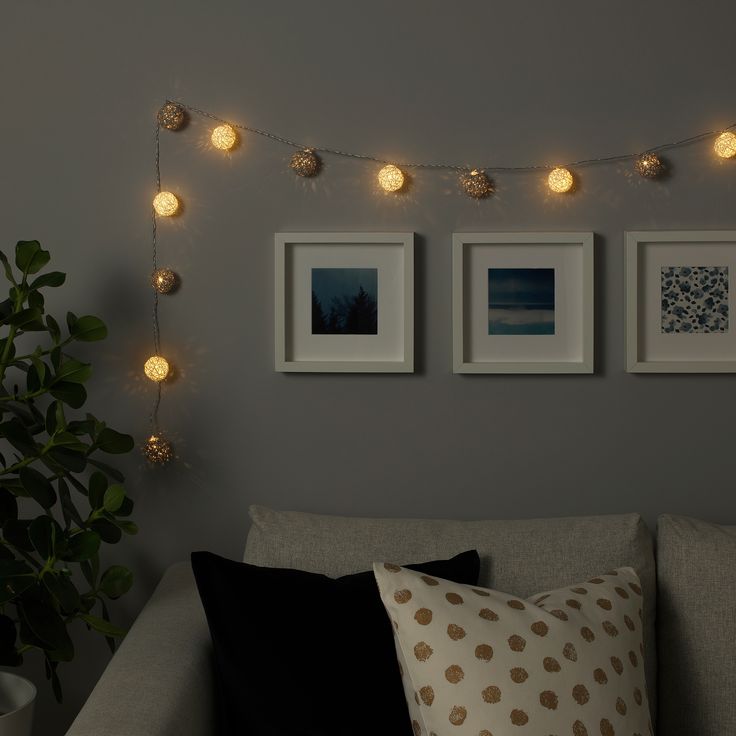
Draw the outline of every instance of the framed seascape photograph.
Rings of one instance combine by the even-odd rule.
[[[593,327],[594,252],[593,233],[491,233],[457,233],[453,235],[453,361],[455,373],[593,373]]]
[[[681,373],[736,372],[736,328],[730,314],[730,300],[736,286],[736,231],[639,231],[625,233],[626,305],[626,359],[628,372]]]
[[[275,369],[284,372],[413,372],[413,308],[414,302],[413,233],[277,233],[275,239]]]

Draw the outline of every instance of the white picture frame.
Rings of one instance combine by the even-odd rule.
[[[730,314],[730,295],[736,294],[736,230],[688,230],[684,231],[630,231],[625,233],[624,256],[625,278],[625,334],[626,370],[630,373],[721,373],[736,372],[736,328]],[[685,312],[680,316],[672,313],[675,308],[684,309],[681,298],[673,299],[669,290],[677,286],[685,268],[691,271],[683,282],[691,289],[691,282],[700,285],[700,278],[704,278],[709,289],[684,303]],[[718,298],[710,305],[703,302],[716,290],[723,290],[721,282],[725,283],[725,303]],[[720,312],[722,302],[726,310],[725,329]],[[710,271],[716,281],[715,286],[710,283]],[[673,279],[678,282],[667,286]]]
[[[594,373],[594,236],[592,232],[474,232],[453,234],[453,373],[559,373]],[[501,269],[554,269],[554,303],[553,316],[554,334],[491,334],[492,326],[490,296],[491,263]]]
[[[287,233],[275,234],[275,370],[281,372],[386,372],[407,373],[414,371],[414,232],[315,232]],[[312,299],[314,292],[314,269],[346,272],[360,269],[362,274],[375,271],[376,332],[372,334],[326,334],[314,332]]]

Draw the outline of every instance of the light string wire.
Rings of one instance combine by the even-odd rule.
[[[152,318],[153,332],[154,354],[159,356],[160,352],[159,298],[159,292],[153,288],[153,301]],[[160,154],[160,125],[156,120],[155,133],[155,177],[156,193],[160,193],[161,189]],[[159,432],[158,415],[161,399],[162,388],[160,381],[156,386],[156,394],[150,416],[150,422],[154,435]],[[153,272],[157,270],[157,215],[155,210],[152,206],[152,256]]]
[[[552,169],[558,166],[569,168],[578,168],[595,165],[635,159],[644,154],[664,151],[695,143],[736,127],[736,121],[721,129],[699,133],[676,141],[661,144],[639,151],[577,160],[565,163],[547,164],[536,164],[517,166],[500,166],[496,165],[480,166],[472,166],[447,163],[419,162],[407,162],[399,163],[370,154],[351,152],[324,146],[304,145],[290,139],[266,130],[229,121],[209,112],[178,100],[167,100],[167,102],[179,105],[187,111],[240,130],[255,134],[297,149],[311,151],[384,164],[394,164],[402,168],[451,170],[461,172],[476,170],[495,172],[526,172]]]

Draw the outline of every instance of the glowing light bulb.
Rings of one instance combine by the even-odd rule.
[[[566,193],[570,192],[574,184],[574,178],[572,173],[567,169],[563,167],[556,167],[550,171],[547,181],[549,189],[555,193]]]
[[[389,164],[380,169],[378,173],[378,181],[381,188],[387,192],[399,192],[403,187],[405,183],[405,177],[400,168],[393,164]]]
[[[142,451],[147,460],[153,464],[163,465],[171,461],[174,456],[173,448],[170,442],[160,434],[152,434],[147,440],[142,448]]]
[[[162,294],[168,294],[175,290],[178,284],[178,279],[176,274],[171,269],[163,268],[155,270],[151,275],[151,285],[156,291]]]
[[[722,158],[731,158],[736,156],[736,134],[730,131],[725,131],[717,137],[714,143],[714,150],[717,155]]]
[[[211,136],[212,145],[219,150],[228,151],[233,149],[236,145],[238,141],[238,135],[235,129],[230,124],[223,124],[213,129]]]
[[[178,212],[180,205],[178,198],[172,192],[166,191],[160,191],[155,197],[153,201],[153,207],[157,215],[164,217],[169,217],[173,216]]]
[[[166,379],[170,372],[170,366],[167,360],[163,356],[155,355],[148,358],[144,365],[144,373],[149,379],[155,382],[160,382]]]

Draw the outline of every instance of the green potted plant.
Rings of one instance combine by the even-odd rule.
[[[136,534],[137,528],[129,518],[134,504],[124,491],[122,474],[99,458],[102,453],[126,453],[133,448],[133,438],[109,427],[90,413],[80,412],[88,397],[84,385],[91,373],[90,365],[74,358],[66,352],[73,343],[105,339],[107,328],[98,317],[67,314],[64,329],[45,309],[43,290],[63,285],[66,274],[56,271],[41,272],[51,258],[37,241],[22,241],[16,245],[14,264],[0,250],[0,260],[9,284],[8,298],[0,303],[0,666],[19,666],[25,654],[35,651],[44,658],[46,675],[59,702],[63,698],[58,666],[74,658],[73,629],[80,625],[105,636],[112,651],[124,631],[111,623],[107,604],[127,592],[133,583],[130,570],[117,564],[103,569],[100,558],[101,545],[118,543],[123,534]],[[34,695],[7,671],[0,678],[0,711],[12,709],[0,717],[0,736],[29,733],[32,702],[12,712],[13,705]]]

